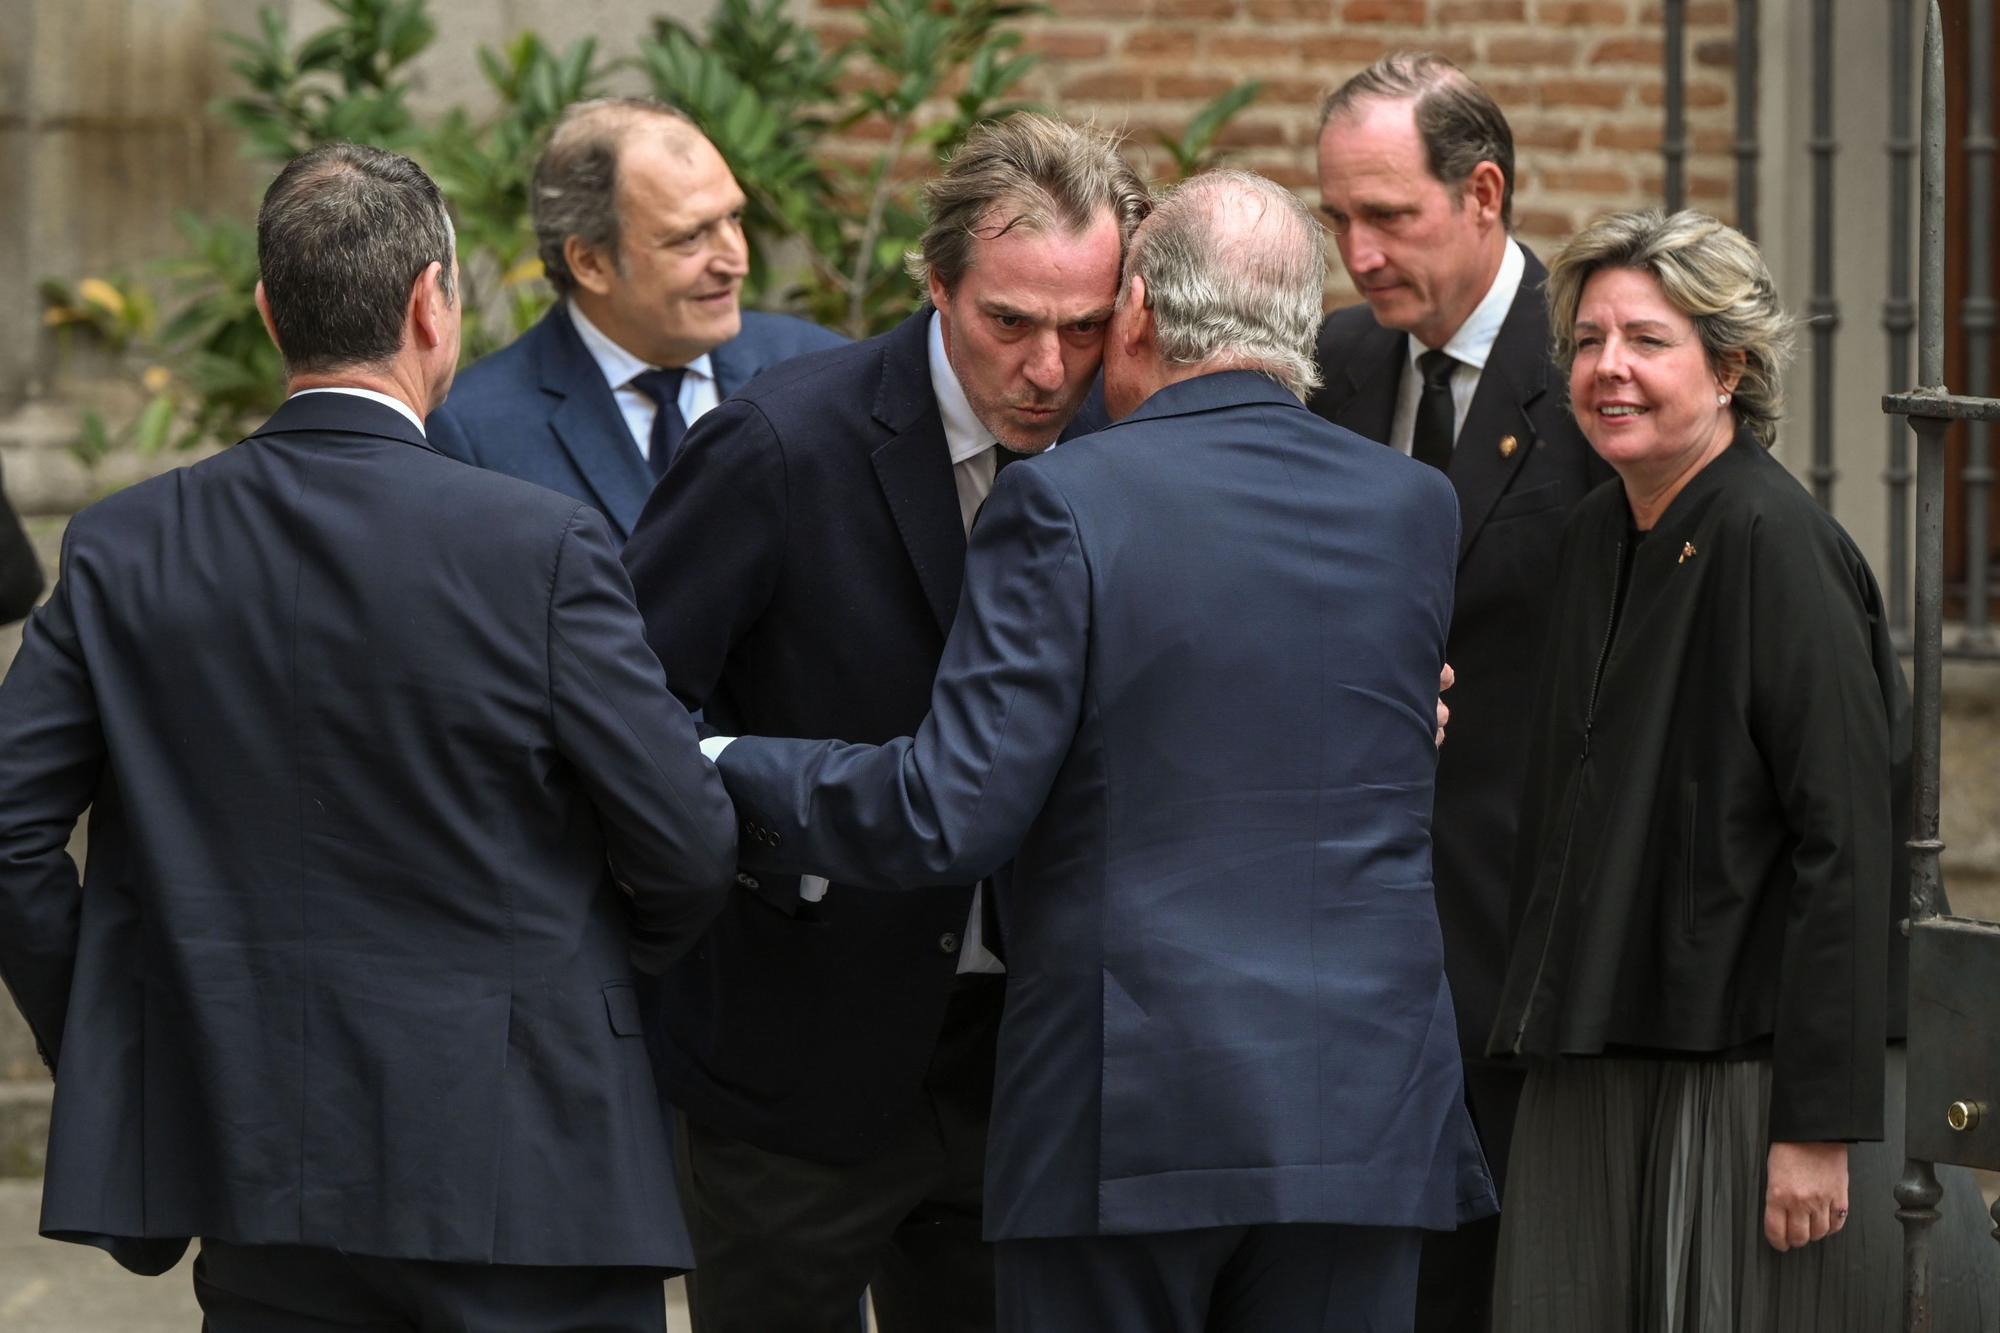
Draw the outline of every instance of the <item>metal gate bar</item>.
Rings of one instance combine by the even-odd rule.
[[[1994,20],[1992,0],[1976,0],[1967,5],[1966,34],[1967,93],[1964,137],[1966,222],[1966,287],[1959,315],[1966,357],[1965,390],[1968,397],[1984,397],[1989,391],[1989,357],[1994,326],[1993,269],[1994,243],[1992,213],[1994,139],[1991,112]],[[1996,642],[1989,622],[1989,497],[1994,479],[1987,422],[1975,420],[1967,422],[1967,451],[1964,471],[1966,511],[1965,533],[1966,583],[1963,646],[1971,652],[1993,651]]]
[[[1736,7],[1735,72],[1736,131],[1733,150],[1736,161],[1735,186],[1737,229],[1754,241],[1758,230],[1758,210],[1757,173],[1760,153],[1757,122],[1759,49],[1757,28],[1759,17],[1757,0],[1738,0]]]
[[[1937,0],[1929,0],[1924,37],[1917,329],[1918,387],[1911,392],[1884,396],[1883,411],[1908,418],[1917,435],[1917,513],[1914,704],[1915,807],[1911,842],[1911,931],[1935,920],[1945,908],[1940,872],[1939,802],[1943,641],[1944,432],[1950,420],[1985,421],[2000,419],[2000,400],[1947,394],[1944,384],[1944,135],[1945,95],[1942,22]],[[1895,1191],[1905,1238],[1904,1333],[1932,1333],[1930,1241],[1942,1192],[1932,1161],[1912,1156]],[[1912,1117],[1923,1104],[1913,1086],[1908,1092]]]
[[[1663,8],[1663,82],[1664,122],[1661,148],[1664,175],[1663,195],[1666,212],[1673,212],[1685,207],[1685,163],[1687,144],[1685,121],[1685,20],[1686,0],[1665,0]]]
[[[1813,159],[1813,288],[1810,306],[1813,352],[1813,402],[1811,481],[1813,493],[1822,506],[1831,509],[1836,470],[1833,461],[1834,379],[1834,341],[1839,319],[1839,307],[1834,294],[1834,235],[1833,158],[1837,148],[1833,124],[1833,0],[1812,0],[1812,135],[1808,145]]]
[[[1917,151],[1911,82],[1912,38],[1915,17],[1914,0],[1891,0],[1889,29],[1890,95],[1889,168],[1889,290],[1881,314],[1888,345],[1886,385],[1891,389],[1910,382],[1910,337],[1916,320],[1911,294],[1912,175]],[[1883,475],[1888,494],[1887,559],[1886,572],[1887,610],[1892,636],[1900,651],[1910,647],[1909,490],[1912,477],[1907,422],[1893,415],[1888,422],[1887,464]]]

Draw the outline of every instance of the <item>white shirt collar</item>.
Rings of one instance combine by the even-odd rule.
[[[655,368],[652,364],[635,356],[596,327],[584,314],[573,299],[567,302],[568,312],[579,336],[611,388],[615,391],[625,388],[636,375]],[[710,354],[704,353],[687,364],[683,369],[688,374],[707,379],[714,379]]]
[[[399,399],[365,388],[345,386],[326,386],[299,390],[289,396],[295,397],[318,393],[333,393],[354,396],[370,400],[392,408],[404,417],[427,439],[422,420],[410,406]]]
[[[1510,237],[1506,240],[1501,264],[1487,292],[1471,314],[1441,349],[1462,365],[1483,370],[1517,293],[1525,272],[1525,259],[1517,242]],[[1406,339],[1409,362],[1414,366],[1426,349],[1420,340],[1413,336]]]
[[[928,362],[931,383],[941,416],[952,462],[956,465],[990,448],[996,440],[977,418],[949,362],[944,345],[939,312],[933,311],[928,327]]]

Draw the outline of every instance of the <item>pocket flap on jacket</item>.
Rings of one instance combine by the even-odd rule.
[[[602,989],[611,1031],[620,1036],[643,1036],[643,1029],[640,1006],[634,985],[629,982],[609,983]]]

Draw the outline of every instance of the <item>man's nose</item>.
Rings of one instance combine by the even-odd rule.
[[[1066,377],[1059,338],[1052,330],[1036,336],[1023,367],[1023,373],[1031,385],[1045,392],[1052,392],[1061,388]]]
[[[1342,258],[1351,275],[1358,276],[1374,272],[1385,266],[1386,258],[1369,228],[1350,222],[1348,229],[1338,237]]]
[[[748,247],[746,234],[740,221],[731,221],[717,231],[718,241],[711,255],[710,267],[713,272],[733,277],[744,277],[748,271]]]

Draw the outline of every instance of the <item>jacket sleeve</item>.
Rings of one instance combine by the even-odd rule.
[[[44,589],[43,573],[31,542],[17,513],[0,490],[0,623],[11,623],[27,616]]]
[[[106,754],[96,701],[80,645],[71,602],[75,580],[61,578],[49,600],[27,621],[19,654],[0,689],[0,972],[35,1037],[41,1056],[53,1069],[59,1057],[78,942],[81,896],[78,868],[65,849],[78,819],[92,799]]]
[[[712,697],[726,662],[763,613],[777,584],[786,538],[787,475],[782,444],[759,408],[746,400],[728,400],[702,417],[690,430],[671,468],[672,485],[655,486],[623,552],[644,620],[647,640],[665,669],[670,688],[689,710],[709,710],[709,720],[724,731],[734,726],[727,704]]]
[[[629,584],[602,516],[579,505],[562,539],[551,593],[548,640],[550,701],[557,747],[576,769],[602,820],[612,874],[631,899],[634,965],[657,972],[687,947],[721,908],[735,868],[735,818],[717,775],[699,752],[692,721],[665,687],[659,665],[647,647]]]
[[[1888,938],[1892,884],[1892,768],[1889,726],[1873,662],[1870,617],[1881,608],[1866,567],[1847,562],[1836,531],[1812,514],[1804,531],[1766,516],[1750,546],[1753,638],[1749,723],[1790,834],[1790,890],[1778,968],[1769,1135],[1773,1141],[1876,1140],[1882,1138]]]
[[[1074,518],[1062,497],[1036,468],[1015,468],[1002,475],[981,512],[968,548],[963,594],[931,694],[930,713],[914,736],[877,747],[837,742],[743,738],[729,745],[716,761],[743,818],[745,864],[774,873],[815,873],[843,883],[885,888],[962,884],[990,873],[1013,853],[1040,810],[1072,743],[1084,707],[1091,581]]]

